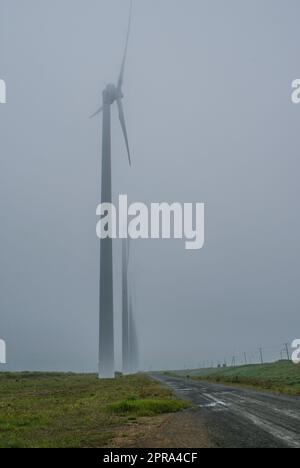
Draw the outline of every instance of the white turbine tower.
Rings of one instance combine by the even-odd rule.
[[[100,246],[100,288],[99,321],[99,378],[109,379],[115,377],[114,348],[114,322],[113,283],[113,251],[112,238],[101,239]],[[117,85],[109,84],[103,92],[103,106],[95,113],[90,117],[92,118],[103,112],[102,151],[102,173],[101,196],[101,203],[112,203],[112,186],[111,163],[111,106],[116,102],[118,107],[120,123],[125,140],[126,148],[128,154],[129,164],[131,164],[129,145],[122,101],[124,96],[122,90],[127,53],[130,31],[132,11],[132,0],[131,0],[128,29],[124,53],[119,77]]]
[[[130,372],[129,365],[129,314],[128,291],[128,279],[129,257],[129,243],[125,238],[122,241],[122,371],[124,375],[128,374]]]
[[[130,373],[133,374],[137,373],[139,369],[139,357],[138,340],[136,327],[136,323],[134,314],[134,310],[132,294],[130,290],[129,297],[129,314],[128,312],[129,320],[129,365]]]
[[[130,282],[129,269],[130,242],[124,239],[122,242],[122,345],[123,369],[123,374],[129,374],[136,373],[138,369],[138,344],[135,320],[133,308],[132,291],[132,276]]]

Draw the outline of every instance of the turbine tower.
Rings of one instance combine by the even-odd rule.
[[[114,322],[113,283],[113,246],[111,238],[107,238],[100,241],[100,290],[99,313],[99,378],[109,379],[115,377],[114,348]],[[118,107],[120,123],[124,137],[130,166],[131,166],[131,159],[125,119],[122,101],[124,96],[122,91],[131,23],[132,11],[132,0],[131,1],[127,35],[124,53],[121,68],[117,85],[113,84],[107,85],[103,92],[103,105],[90,117],[92,118],[101,113],[103,114],[102,147],[102,166],[101,203],[112,203],[112,185],[111,162],[111,106],[116,102]]]
[[[129,314],[128,291],[128,278],[129,256],[129,244],[127,240],[123,238],[122,243],[122,371],[124,375],[128,374],[130,372],[129,363]]]
[[[129,264],[130,242],[123,238],[122,245],[122,348],[123,366],[122,370],[124,375],[129,374],[136,373],[138,369],[138,345],[135,321],[133,309],[132,292],[132,284],[129,284]]]
[[[132,295],[130,291],[129,296],[129,310],[128,314],[129,318],[129,373],[133,374],[137,373],[139,369],[139,355],[138,342],[136,326],[133,305]]]

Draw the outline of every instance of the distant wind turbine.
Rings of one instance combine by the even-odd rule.
[[[113,281],[113,251],[112,238],[101,239],[100,246],[100,286],[99,331],[99,378],[109,379],[115,377],[114,348],[114,328]],[[130,166],[131,166],[131,159],[127,132],[122,100],[124,96],[122,90],[131,25],[132,11],[132,0],[131,1],[127,35],[124,53],[119,77],[117,85],[111,84],[107,85],[103,92],[103,105],[90,117],[92,118],[103,112],[102,151],[102,174],[101,197],[101,203],[112,203],[112,186],[111,163],[111,106],[116,102],[118,107],[120,123],[124,137]]]

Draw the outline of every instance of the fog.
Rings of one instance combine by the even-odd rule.
[[[130,268],[142,369],[170,369],[196,366],[206,360],[216,362],[245,351],[255,357],[259,347],[264,347],[266,357],[279,358],[283,344],[299,337],[300,275],[299,222],[299,131],[300,107],[291,103],[291,82],[299,76],[300,6],[298,0],[227,0],[135,0],[124,86],[124,101],[132,158],[130,170],[116,108],[112,112],[113,199],[127,193],[131,202],[205,202],[205,245],[201,251],[186,251],[182,240],[141,240],[132,242]],[[0,370],[56,370],[88,372],[97,370],[99,270],[99,240],[96,235],[96,208],[100,201],[101,151],[101,116],[90,121],[89,117],[100,105],[105,84],[117,82],[126,34],[129,2],[119,0],[0,0],[0,77],[7,85],[7,104],[0,106],[0,337],[7,343],[7,365]],[[117,368],[121,366],[121,242],[116,240],[114,249],[116,350]]]

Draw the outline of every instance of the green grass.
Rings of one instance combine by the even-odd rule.
[[[135,400],[131,400],[125,400],[121,402],[109,405],[108,407],[108,411],[114,414],[129,414],[142,417],[143,416],[153,416],[159,414],[177,412],[189,406],[185,402],[179,401],[173,399],[165,400],[155,399]]]
[[[218,383],[232,384],[237,385],[244,385],[270,391],[291,395],[300,395],[300,365],[296,365],[291,362],[285,361],[282,361],[271,364],[257,365],[252,365],[230,368],[213,369],[200,371],[194,371],[190,373],[190,377],[201,380],[206,380]]]
[[[0,448],[31,448],[104,447],[113,443],[113,439],[132,424],[143,423],[139,418],[170,412],[178,411],[187,405],[173,398],[170,391],[161,387],[159,383],[154,381],[143,375],[121,377],[115,380],[99,381],[95,375],[28,373],[16,374],[0,373]]]

